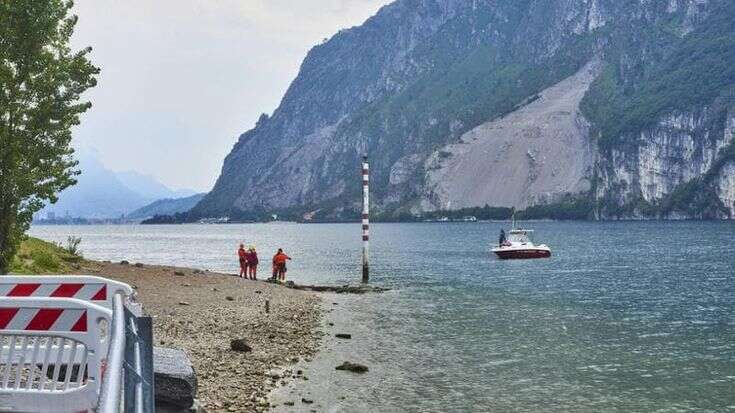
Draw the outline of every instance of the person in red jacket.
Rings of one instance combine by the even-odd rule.
[[[237,252],[239,260],[240,267],[240,271],[239,275],[242,279],[247,277],[248,264],[247,255],[244,244],[240,244],[240,246]]]
[[[287,272],[286,261],[292,259],[284,253],[282,249],[279,248],[277,253],[273,258],[273,263],[275,271],[274,271],[277,275],[277,280],[281,282],[281,283],[285,282],[286,272]]]
[[[248,277],[252,280],[257,280],[257,266],[259,262],[257,254],[255,247],[251,245],[247,254]]]

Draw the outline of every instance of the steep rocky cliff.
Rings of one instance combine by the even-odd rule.
[[[192,218],[227,215],[236,217],[255,211],[315,212],[317,217],[348,218],[357,215],[360,189],[359,160],[363,153],[370,154],[375,207],[385,215],[486,205],[523,207],[553,203],[570,196],[590,201],[589,217],[727,217],[735,215],[733,203],[735,158],[732,148],[735,80],[735,5],[725,0],[399,0],[383,8],[361,26],[342,31],[309,52],[298,75],[272,116],[263,115],[253,130],[244,133],[226,159],[215,188],[192,210]]]
[[[726,166],[735,154],[735,130],[735,2],[701,1],[669,2],[666,12],[685,11],[681,17],[665,20],[632,39],[614,35],[605,50],[608,57],[605,69],[592,86],[582,103],[582,110],[594,126],[592,137],[598,141],[598,164],[595,170],[593,198],[599,201],[595,213],[600,217],[726,218],[735,216],[735,206],[723,195],[730,191]]]

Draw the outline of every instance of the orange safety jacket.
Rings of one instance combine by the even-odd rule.
[[[273,263],[277,265],[283,264],[288,260],[291,258],[284,253],[279,253],[281,254],[276,254],[273,258]]]

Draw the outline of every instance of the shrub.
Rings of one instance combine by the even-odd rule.
[[[81,251],[79,247],[82,241],[81,237],[68,236],[66,245],[63,249],[71,255],[76,256],[81,256]]]

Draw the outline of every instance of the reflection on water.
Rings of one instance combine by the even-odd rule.
[[[394,287],[396,291],[380,295],[335,298],[346,313],[330,313],[337,327],[354,335],[348,343],[329,344],[333,353],[369,364],[371,372],[363,376],[322,374],[314,393],[346,396],[338,408],[347,410],[470,411],[579,411],[726,410],[735,407],[735,223],[671,222],[578,223],[534,222],[537,240],[551,245],[554,257],[544,261],[498,261],[488,254],[489,243],[496,240],[501,224],[378,224],[371,227],[372,282]],[[256,243],[263,261],[282,246],[294,259],[288,270],[297,282],[339,283],[358,282],[360,275],[360,224],[338,225],[254,224],[236,225],[34,227],[31,234],[60,242],[70,235],[82,236],[85,255],[91,258],[171,264],[236,272],[235,248],[239,242]]]

